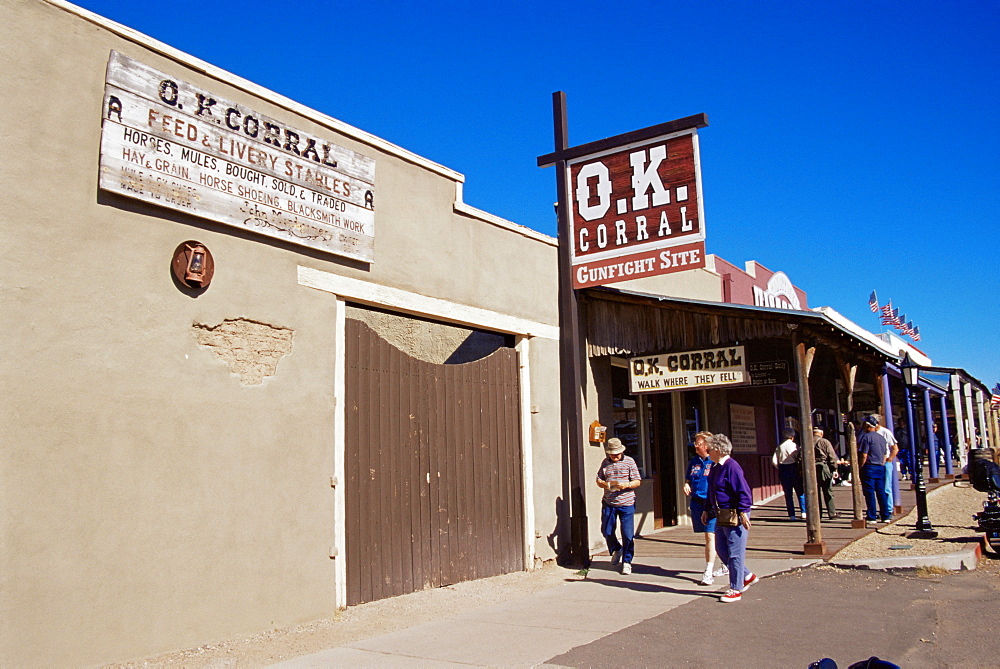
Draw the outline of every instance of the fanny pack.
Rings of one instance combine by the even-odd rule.
[[[717,524],[726,527],[735,527],[740,525],[740,512],[736,509],[717,509],[716,512]]]

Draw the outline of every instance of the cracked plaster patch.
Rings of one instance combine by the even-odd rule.
[[[246,319],[238,318],[225,320],[217,326],[210,326],[196,323],[192,327],[198,343],[211,349],[229,365],[231,371],[239,376],[242,384],[248,386],[262,384],[265,377],[275,375],[279,360],[292,351],[293,330]]]

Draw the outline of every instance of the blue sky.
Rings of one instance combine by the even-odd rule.
[[[810,307],[829,305],[868,329],[880,330],[866,303],[872,289],[901,309],[921,330],[920,346],[938,365],[962,367],[991,387],[1000,380],[1000,301],[996,284],[1000,234],[1000,3],[994,1],[686,2],[461,2],[315,1],[212,3],[178,0],[168,3],[81,0],[77,4],[465,174],[465,200],[473,206],[554,236],[555,172],[536,167],[536,157],[553,149],[551,94],[560,89],[567,93],[570,142],[575,145],[704,111],[711,124],[700,132],[707,250],[739,265],[750,259],[785,273],[808,294]]]

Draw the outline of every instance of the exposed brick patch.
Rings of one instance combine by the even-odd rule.
[[[210,326],[196,323],[192,327],[198,343],[211,349],[228,364],[232,372],[238,375],[242,384],[247,386],[260,385],[265,377],[274,375],[280,359],[292,351],[293,330],[241,318],[225,320],[217,326]]]

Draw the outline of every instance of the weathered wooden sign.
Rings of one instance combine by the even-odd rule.
[[[314,134],[295,128],[214,95],[113,51],[107,68],[100,161],[100,187],[112,192],[294,243],[366,262],[374,262],[375,161]]]
[[[630,389],[632,393],[660,392],[698,388],[720,387],[746,384],[749,380],[745,358],[745,348],[741,346],[728,346],[712,349],[658,354],[636,357],[629,360]]]
[[[730,427],[729,434],[734,453],[753,453],[757,452],[756,431],[756,412],[755,407],[748,405],[730,404]]]
[[[704,219],[700,183],[700,163],[696,129],[687,130],[569,160],[572,201],[572,259],[574,288],[580,288],[704,267]]]

